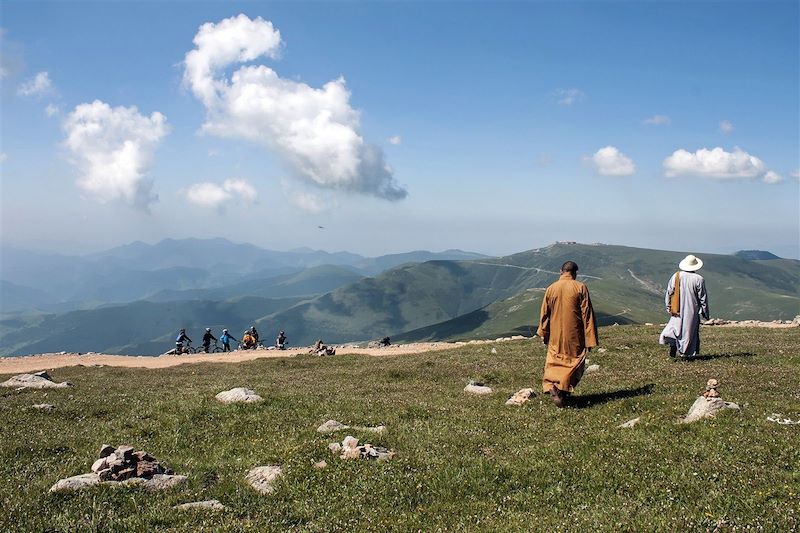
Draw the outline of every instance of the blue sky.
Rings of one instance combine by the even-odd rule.
[[[800,244],[800,9],[797,2],[503,2],[312,2],[270,3],[222,2],[4,2],[0,8],[2,34],[2,242],[28,247],[83,252],[137,240],[155,241],[165,237],[224,237],[280,250],[303,246],[373,255],[415,249],[459,248],[494,254],[512,253],[566,239],[702,252],[730,252],[744,248],[768,249],[783,256],[798,257]],[[261,78],[240,85],[233,76],[259,66]],[[201,46],[192,42],[205,22],[210,40]],[[265,91],[248,98],[247,87]]]

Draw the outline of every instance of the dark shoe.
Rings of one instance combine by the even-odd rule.
[[[564,397],[562,392],[554,385],[550,391],[551,397],[556,407],[560,408],[564,408]]]
[[[677,347],[674,345],[670,345],[669,348],[669,357],[674,358],[676,357],[677,353]]]

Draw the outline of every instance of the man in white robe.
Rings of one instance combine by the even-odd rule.
[[[665,297],[666,308],[671,317],[661,334],[659,340],[660,344],[670,346],[669,357],[675,357],[679,352],[682,357],[690,358],[699,354],[700,345],[699,328],[701,315],[707,320],[710,315],[707,295],[704,278],[695,272],[703,266],[703,261],[693,255],[689,255],[679,263],[680,271],[673,275],[668,284]]]

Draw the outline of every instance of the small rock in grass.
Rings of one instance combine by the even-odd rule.
[[[640,422],[640,417],[638,417],[617,426],[619,428],[632,428]]]
[[[274,492],[274,484],[277,479],[283,475],[282,467],[275,465],[268,466],[262,466],[251,469],[246,476],[246,481],[257,491],[263,494],[266,494]]]
[[[323,460],[315,463],[314,462],[313,468],[319,470],[324,469],[328,466],[326,461]]]
[[[318,433],[331,433],[342,430],[348,429],[350,427],[335,420],[328,420],[318,427],[317,430]]]
[[[507,405],[512,405],[519,406],[529,401],[529,400],[534,394],[533,388],[525,388],[520,390],[510,397],[505,403]]]
[[[599,353],[604,353],[608,351],[606,350],[608,349],[600,347],[602,348],[598,348],[597,351]]]
[[[31,408],[42,411],[52,411],[55,407],[54,405],[44,403],[46,404],[35,404],[31,406]]]
[[[251,403],[263,401],[263,398],[256,394],[254,390],[238,387],[230,390],[221,392],[214,397],[219,401],[226,404],[235,403]]]
[[[496,348],[492,348],[491,351],[492,354],[497,354],[497,352]]]
[[[591,364],[593,365],[589,365],[586,369],[586,373],[591,373],[596,372],[600,370],[600,365],[598,364]]]
[[[683,418],[682,423],[689,423],[706,418],[714,417],[720,411],[728,409],[740,410],[738,405],[732,402],[727,402],[718,397],[708,398],[699,396],[690,408],[686,416]]]
[[[476,384],[468,384],[464,389],[465,392],[478,395],[485,395],[490,394],[494,391],[489,387]]]
[[[224,511],[228,508],[216,499],[211,500],[199,501],[186,503],[174,506],[173,509],[178,510],[201,510]]]
[[[335,442],[330,444],[329,443],[328,449],[334,454],[338,454],[342,447],[340,443]]]

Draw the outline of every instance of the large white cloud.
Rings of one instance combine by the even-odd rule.
[[[186,54],[184,80],[208,111],[202,131],[222,137],[245,139],[265,146],[276,152],[294,171],[295,175],[319,187],[363,193],[391,200],[403,199],[408,193],[397,184],[380,148],[366,143],[359,133],[359,114],[349,104],[350,95],[343,78],[333,79],[318,89],[294,80],[282,78],[273,70],[263,65],[242,66],[227,78],[224,69],[230,65],[254,60],[263,56],[276,58],[282,44],[280,34],[270,22],[259,17],[252,20],[241,14],[215,23],[203,23],[194,39],[195,49]]]
[[[635,165],[632,160],[613,146],[607,146],[598,150],[597,152],[587,159],[591,161],[599,174],[609,176],[626,176],[635,173]]]
[[[693,153],[683,149],[677,150],[663,161],[663,167],[667,177],[686,175],[709,177],[721,179],[745,179],[754,178],[765,173],[767,168],[763,161],[736,147],[733,152],[728,152],[720,147],[710,149],[702,148]]]
[[[189,202],[198,206],[223,209],[227,203],[232,201],[241,204],[250,204],[254,203],[257,197],[257,193],[254,187],[248,181],[241,179],[229,179],[224,181],[221,185],[209,182],[205,182],[194,184],[186,190],[186,197]]]
[[[38,73],[32,78],[21,84],[18,89],[18,94],[25,96],[39,96],[54,93],[54,87],[47,71],[43,71]]]
[[[63,125],[66,136],[65,145],[73,155],[72,162],[79,168],[80,176],[78,186],[100,202],[120,201],[145,210],[157,197],[152,191],[152,183],[145,175],[151,164],[153,153],[159,142],[169,131],[166,117],[157,111],[148,117],[140,114],[135,106],[113,108],[107,103],[97,100],[91,103],[79,104],[66,118]]]

